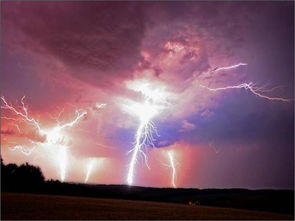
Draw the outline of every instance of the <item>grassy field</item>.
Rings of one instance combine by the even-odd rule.
[[[222,208],[202,206],[192,206],[180,204],[138,201],[109,199],[103,199],[80,197],[49,195],[25,194],[13,193],[1,193],[1,219],[87,219],[135,219],[139,220],[146,219],[166,219],[170,220],[201,219],[277,219],[293,219],[293,216],[280,214],[226,208]]]

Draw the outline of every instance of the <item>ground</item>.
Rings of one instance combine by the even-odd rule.
[[[289,219],[293,220],[293,216],[289,215],[253,211],[227,208],[221,208],[202,206],[193,206],[181,204],[152,202],[125,200],[78,197],[51,195],[46,195],[11,193],[1,193],[1,219],[60,219],[92,219],[101,219],[105,220],[110,219],[137,219],[135,220],[150,219],[182,220],[189,219],[263,219]]]

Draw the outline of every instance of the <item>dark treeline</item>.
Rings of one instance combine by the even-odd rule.
[[[28,163],[18,166],[15,164],[7,164],[6,166],[1,158],[1,190],[4,191],[34,191],[38,192],[37,190],[43,186],[45,182],[45,179],[42,172],[40,168],[28,164]]]
[[[175,189],[169,188],[159,188],[141,187],[121,185],[99,185],[68,183],[62,183],[58,181],[50,180],[45,180],[40,168],[28,164],[28,163],[18,166],[15,164],[10,164],[4,165],[1,159],[1,187],[3,192],[22,192],[79,196],[103,198],[111,198],[137,200],[182,203],[189,204],[190,201],[192,206],[202,205],[237,208],[290,214],[294,214],[294,190],[258,190],[236,189],[197,189],[179,188]]]

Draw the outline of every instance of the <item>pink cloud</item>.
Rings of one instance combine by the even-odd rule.
[[[184,120],[182,122],[181,129],[180,127],[179,132],[186,132],[194,130],[196,127],[196,125],[192,123],[188,122],[190,121]]]

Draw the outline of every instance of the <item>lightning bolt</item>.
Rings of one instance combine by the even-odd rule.
[[[233,89],[240,89],[245,88],[243,89],[248,90],[255,95],[261,98],[267,99],[272,101],[276,101],[289,102],[289,99],[278,97],[273,97],[262,94],[263,91],[264,93],[264,90],[256,86],[251,82],[249,83],[243,83],[238,85],[222,87],[217,88],[213,88],[207,87],[203,85],[199,85],[202,87],[214,92],[219,91]],[[271,91],[269,90],[265,90],[266,91]]]
[[[15,124],[13,124],[17,129],[19,132],[20,134],[21,132],[19,125]]]
[[[135,82],[126,86],[137,92],[141,92],[144,97],[144,103],[131,102],[127,105],[126,110],[136,115],[139,119],[139,125],[136,132],[135,136],[134,147],[128,152],[132,154],[130,162],[128,166],[127,181],[128,185],[132,185],[134,180],[134,174],[136,162],[137,162],[139,153],[141,153],[144,158],[146,164],[149,169],[147,161],[147,156],[142,149],[147,146],[153,146],[154,139],[153,134],[157,132],[152,120],[160,112],[163,107],[161,104],[165,102],[167,94],[165,93],[163,88],[152,89],[150,83],[146,82]]]
[[[96,103],[95,106],[96,110],[97,109],[105,108],[107,105],[108,104],[100,103]]]
[[[12,106],[7,103],[4,97],[5,96],[1,96],[1,100],[2,100],[4,104],[5,105],[0,107],[3,109],[7,109],[13,112],[17,115],[21,117],[24,121],[26,121],[31,124],[32,124],[41,132],[42,130],[39,124],[35,119],[28,116],[27,108],[25,106],[24,102],[25,96],[22,97],[21,101],[22,105],[22,109],[24,113],[20,112],[17,110]]]
[[[231,66],[218,67],[210,71],[212,72],[216,72],[225,70],[229,70],[237,68],[241,66],[245,66],[249,64],[246,63],[237,63],[239,64],[229,65]]]
[[[17,150],[21,151],[24,155],[28,156],[31,155],[35,148],[35,147],[28,149],[30,148],[26,148],[20,145],[17,145],[9,149],[12,151],[16,151]]]
[[[148,99],[144,104],[138,106],[141,111],[139,113],[140,119],[140,123],[135,136],[135,141],[134,148],[133,148],[128,152],[132,152],[131,160],[129,164],[129,168],[127,178],[127,183],[131,186],[133,182],[134,172],[135,166],[139,152],[140,154],[141,152],[145,160],[147,166],[149,167],[147,163],[147,156],[142,149],[144,146],[151,145],[152,147],[154,138],[153,137],[153,132],[157,130],[155,128],[151,120],[154,114],[151,114],[153,107],[153,106]],[[146,112],[150,110],[151,112],[149,113]]]
[[[95,163],[95,159],[90,159],[86,167],[86,174],[85,178],[84,183],[87,183],[89,179],[91,173],[93,169]]]
[[[65,136],[61,132],[66,128],[72,127],[79,122],[79,120],[88,113],[84,111],[75,110],[76,116],[72,121],[62,124],[58,124],[57,126],[47,129],[42,128],[42,127],[38,121],[29,115],[28,110],[24,102],[25,96],[21,99],[21,112],[7,102],[4,96],[1,96],[1,99],[4,105],[1,106],[2,109],[10,110],[12,112],[30,125],[33,125],[38,132],[41,136],[45,136],[45,140],[43,145],[46,144],[57,145],[59,146],[59,150],[57,154],[57,159],[60,171],[60,177],[61,181],[64,181],[66,176],[66,172],[68,157],[68,147],[64,144]],[[18,145],[10,149],[14,151],[19,150],[26,155],[30,155],[35,148],[30,151],[19,145]],[[19,119],[12,118],[11,119],[17,120]],[[6,118],[9,119],[11,118]]]
[[[211,68],[208,70],[203,72],[199,75],[193,74],[190,78],[186,79],[184,83],[187,84],[191,84],[192,81],[194,84],[200,80],[197,79],[201,76],[205,77],[205,78],[209,76],[213,73],[219,72],[222,71],[230,70],[238,68],[242,66],[246,66],[249,64],[241,62],[233,65],[217,67],[213,68]]]
[[[168,155],[170,167],[172,171],[171,183],[174,188],[176,188],[177,187],[175,183],[176,175],[176,170],[175,166],[174,153],[172,151],[168,151],[167,153]]]
[[[63,183],[66,177],[66,175],[68,160],[68,147],[66,146],[61,146],[59,149],[58,158],[58,162],[60,170],[60,178]]]
[[[262,87],[258,87],[252,82],[248,83],[242,83],[238,85],[227,86],[223,87],[213,88],[208,87],[201,84],[199,86],[215,92],[218,91],[233,89],[243,89],[248,90],[253,94],[261,98],[267,99],[272,101],[276,101],[289,102],[289,99],[284,98],[280,97],[274,97],[268,96],[264,94],[263,93],[272,91],[279,87],[275,87],[270,89],[265,89]],[[249,65],[246,63],[239,63],[233,65],[221,67],[216,68],[205,73],[208,73],[217,72],[220,71],[234,69],[239,67]]]
[[[33,125],[37,129],[41,136],[42,135],[46,135],[47,139],[46,139],[48,143],[56,143],[52,141],[55,141],[54,137],[58,137],[58,133],[62,130],[68,127],[73,127],[81,118],[87,114],[86,110],[81,112],[78,110],[75,111],[76,115],[76,118],[70,122],[60,125],[58,125],[48,130],[42,129],[41,125],[39,124],[37,120],[29,116],[28,111],[26,107],[24,102],[25,96],[21,99],[23,113],[19,111],[15,108],[7,103],[7,102],[3,96],[1,96],[1,100],[2,100],[4,104],[5,105],[0,107],[3,109],[7,109],[11,111],[15,114],[21,117],[21,119]]]

